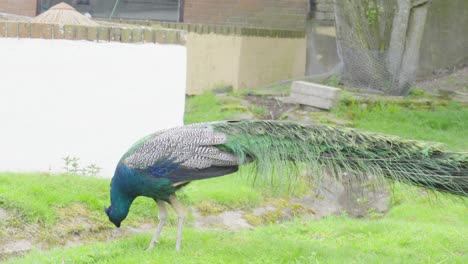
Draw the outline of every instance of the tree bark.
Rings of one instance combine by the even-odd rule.
[[[419,61],[419,52],[424,31],[427,15],[429,4],[427,0],[424,3],[417,6],[413,7],[411,11],[408,30],[407,34],[407,38],[405,44],[405,49],[402,60],[401,66],[401,70],[399,78],[398,87],[401,95],[407,95],[411,87],[412,82],[415,78],[417,72]]]
[[[411,5],[410,0],[398,0],[398,10],[393,20],[393,26],[390,41],[388,53],[388,58],[389,70],[394,79],[398,77],[401,64],[405,48],[405,44],[410,14]]]
[[[397,95],[403,95],[407,94],[416,73],[419,59],[419,49],[422,39],[426,19],[429,0],[382,0],[334,0],[338,54],[342,62],[342,82],[350,86],[380,90],[386,93]],[[396,13],[394,11],[395,4],[397,4]]]
[[[385,62],[384,47],[388,46],[389,30],[393,16],[386,16],[392,10],[382,10],[391,6],[387,1],[384,6],[379,4],[383,1],[371,0],[334,0],[335,14],[335,22],[336,28],[338,53],[342,63],[341,71],[342,82],[349,86],[356,87],[379,90],[386,90],[386,81],[389,77]],[[374,4],[374,11],[377,11],[372,19],[368,15],[370,1]]]

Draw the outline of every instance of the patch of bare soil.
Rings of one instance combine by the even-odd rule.
[[[58,246],[63,247],[71,247],[98,241],[108,241],[127,236],[134,233],[141,233],[141,229],[151,229],[147,226],[142,224],[141,228],[125,228],[117,229],[102,219],[102,215],[97,215],[81,204],[73,204],[63,208],[57,208],[59,217],[56,223],[52,226],[46,226],[42,223],[31,224],[23,222],[20,215],[14,211],[10,211],[0,208],[0,262],[9,258],[20,256],[35,248],[45,250]]]
[[[266,119],[276,120],[281,118],[283,114],[289,110],[296,108],[294,104],[285,103],[275,97],[271,96],[250,95],[246,95],[245,99],[249,104],[264,107],[266,111],[263,115],[263,118]]]
[[[195,219],[194,226],[198,228],[211,228],[226,229],[234,231],[253,228],[257,226],[274,223],[279,223],[291,220],[296,217],[304,217],[312,219],[318,219],[334,215],[340,215],[345,214],[355,218],[369,217],[373,218],[380,217],[388,210],[389,198],[389,193],[386,188],[376,185],[375,182],[368,181],[364,182],[348,182],[342,183],[330,177],[324,177],[320,184],[320,188],[314,190],[314,192],[305,196],[287,200],[281,199],[276,199],[269,202],[262,206],[253,209],[228,211],[207,215],[203,215],[198,212],[196,208],[191,208]]]
[[[0,221],[5,220],[3,219],[8,219],[10,217],[9,213],[5,210],[6,209],[0,208]]]
[[[446,97],[453,100],[464,102],[468,102],[468,67],[465,67],[445,76],[439,77],[435,77],[431,79],[417,82],[415,86],[431,93],[439,94],[441,96]]]

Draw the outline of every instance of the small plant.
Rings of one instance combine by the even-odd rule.
[[[85,170],[86,171],[85,175],[95,176],[98,175],[102,168],[101,168],[95,164],[91,164],[87,166]]]
[[[383,218],[384,214],[377,211],[376,208],[369,208],[367,211],[367,215],[369,219],[378,219]]]
[[[65,163],[65,165],[63,168],[64,168],[66,173],[74,174],[78,174],[79,170],[79,166],[78,161],[79,163],[79,158],[75,157],[67,156],[61,159],[63,159]]]
[[[340,79],[339,75],[335,74],[331,76],[325,80],[322,84],[333,87],[338,87],[340,84]]]
[[[424,90],[417,88],[412,88],[409,93],[409,96],[414,97],[426,97],[428,96],[427,92],[424,91]]]
[[[250,106],[250,109],[253,114],[258,118],[267,117],[268,115],[268,109],[264,106],[258,106],[254,105],[256,106]]]
[[[263,222],[262,217],[256,215],[250,214],[244,214],[243,217],[250,225],[255,226],[259,226],[263,224]]]
[[[227,208],[226,207],[215,202],[209,201],[204,201],[196,205],[197,208],[199,212],[202,216],[215,215],[217,215],[227,210]]]
[[[375,23],[378,23],[379,15],[381,15],[384,11],[383,7],[378,4],[377,1],[368,1],[366,6],[365,9],[366,18],[367,18],[369,24],[371,25]]]
[[[77,157],[67,156],[63,158],[61,158],[65,161],[65,166],[63,167],[66,173],[77,175],[86,176],[94,176],[98,175],[102,168],[101,168],[95,164],[91,164],[85,167],[80,167],[79,162],[80,159]]]

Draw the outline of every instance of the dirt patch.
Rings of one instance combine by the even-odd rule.
[[[417,82],[415,86],[430,93],[434,94],[454,100],[462,102],[468,103],[468,66],[461,69],[450,74],[445,76]]]
[[[22,240],[14,241],[4,244],[0,250],[0,255],[17,255],[23,253],[32,249],[33,245],[29,240]]]
[[[7,211],[2,208],[0,208],[0,221],[7,219],[11,216],[10,215]]]
[[[458,70],[450,74],[446,75],[442,77],[433,78],[428,80],[420,81],[416,83],[416,86],[424,90],[431,91],[441,90],[448,91],[455,91],[468,93],[468,66]]]
[[[292,201],[297,203],[314,212],[313,215],[315,219],[326,217],[332,215],[340,215],[344,213],[350,216],[358,218],[363,217],[369,217],[371,213],[374,218],[378,214],[384,214],[388,209],[389,199],[390,195],[386,188],[382,187],[381,183],[377,183],[369,180],[361,182],[349,181],[341,182],[326,176],[321,180],[320,187],[314,194],[299,198]]]
[[[264,113],[259,113],[260,117],[264,119],[268,119],[275,120],[280,119],[285,112],[296,107],[294,104],[285,103],[275,97],[271,96],[248,95],[244,97],[249,103],[250,105],[259,106],[264,108]]]
[[[195,217],[195,227],[200,228],[218,228],[227,229],[235,231],[252,228],[252,226],[243,218],[244,212],[239,210],[233,211],[226,211],[221,213],[217,215],[213,215],[203,216],[199,214],[194,209],[193,214]]]
[[[258,226],[275,223],[279,223],[292,220],[296,217],[304,217],[312,219],[318,219],[334,215],[340,215],[344,214],[358,218],[364,217],[375,218],[381,217],[388,209],[389,199],[390,195],[386,188],[372,181],[354,182],[340,182],[330,177],[325,176],[318,185],[320,188],[314,190],[314,192],[305,196],[287,200],[283,199],[275,199],[268,202],[263,206],[251,209],[243,210],[225,211],[221,213],[206,215],[200,214],[196,209],[192,209],[196,228],[215,228],[226,229],[234,231],[253,228]]]
[[[4,218],[0,223],[0,261],[9,258],[22,255],[34,247],[42,250],[46,250],[58,246],[70,247],[96,241],[104,241],[125,235],[128,233],[120,231],[117,235],[113,233],[113,228],[101,219],[99,215],[95,212],[91,211],[81,204],[74,204],[61,208],[56,208],[58,215],[57,221],[54,225],[50,226],[44,223],[25,223],[20,213],[13,211],[8,213],[8,218]]]

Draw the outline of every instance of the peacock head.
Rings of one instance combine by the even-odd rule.
[[[121,223],[124,219],[126,216],[126,215],[122,217],[115,211],[118,211],[114,209],[112,205],[110,207],[104,208],[107,215],[110,221],[118,228],[120,227]]]
[[[131,191],[132,179],[131,175],[132,171],[122,164],[120,162],[112,179],[110,187],[110,195],[111,205],[107,208],[105,208],[105,212],[110,220],[116,227],[120,227],[121,223],[127,216],[129,212],[130,207],[136,197]]]

